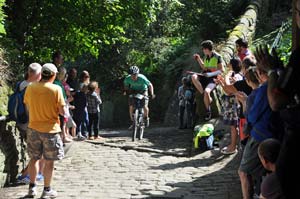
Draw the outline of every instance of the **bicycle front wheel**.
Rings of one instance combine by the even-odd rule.
[[[132,141],[134,142],[137,136],[138,128],[139,128],[138,125],[138,109],[136,109],[134,113],[133,129],[132,136]]]

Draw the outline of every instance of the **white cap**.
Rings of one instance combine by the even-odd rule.
[[[46,76],[48,76],[58,73],[57,67],[53,64],[51,63],[47,63],[43,65],[42,68],[42,74]]]

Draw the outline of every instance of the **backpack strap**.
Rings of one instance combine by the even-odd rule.
[[[20,92],[20,86],[22,82],[23,81],[20,81],[16,83],[15,92]]]

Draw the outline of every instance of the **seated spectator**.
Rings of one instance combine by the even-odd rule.
[[[204,119],[207,121],[211,119],[211,108],[210,106],[212,102],[212,98],[210,94],[216,86],[214,79],[215,78],[224,71],[222,57],[217,53],[213,50],[213,42],[209,40],[202,42],[201,46],[204,54],[205,55],[204,59],[201,58],[199,54],[194,54],[194,58],[199,64],[203,72],[203,75],[199,76],[197,75],[199,74],[193,74],[192,77],[192,82],[198,91],[202,94],[204,94],[204,103],[206,111],[206,115]]]
[[[258,154],[261,162],[265,169],[271,173],[266,176],[261,185],[261,194],[260,199],[282,199],[283,197],[279,181],[277,176],[275,172],[276,168],[275,164],[279,154],[280,150],[280,146],[281,146],[279,141],[274,139],[268,139],[266,140],[265,140],[259,145],[258,150]]]

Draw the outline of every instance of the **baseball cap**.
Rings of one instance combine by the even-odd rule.
[[[53,64],[51,63],[47,63],[43,65],[42,68],[42,74],[46,76],[50,76],[54,74],[58,73],[57,67]]]

